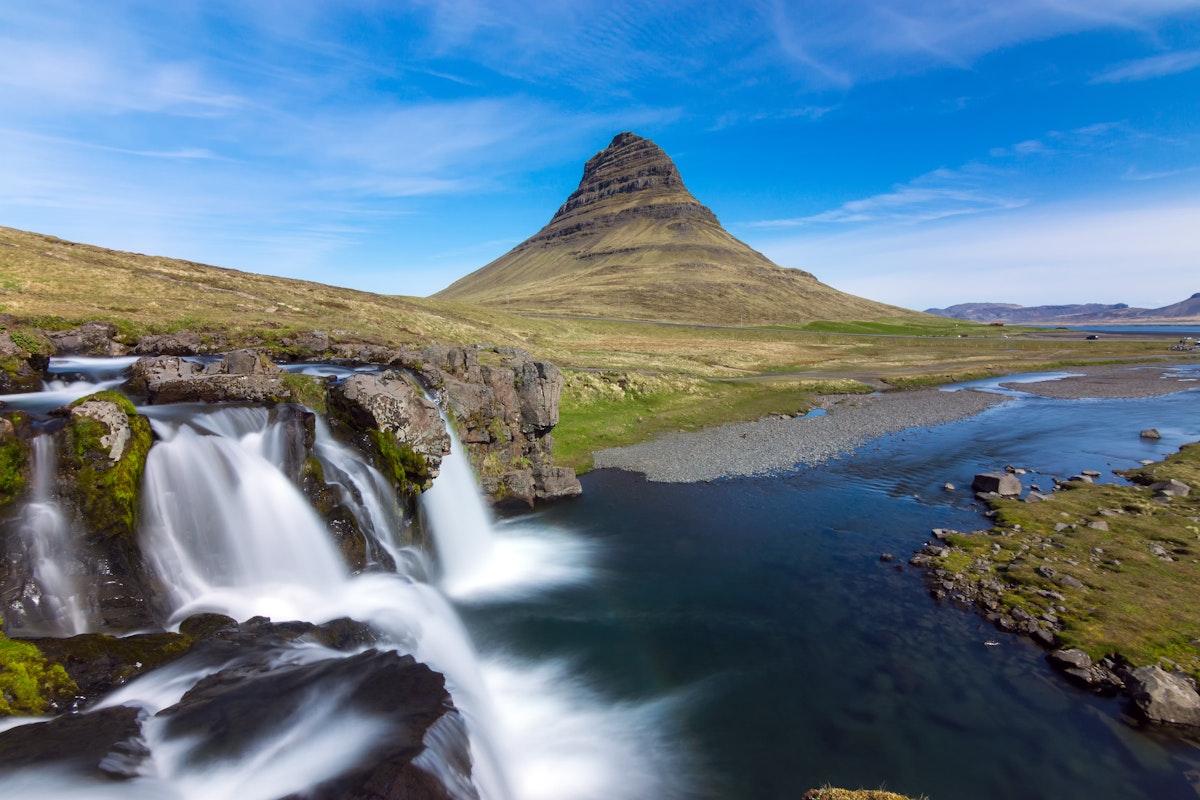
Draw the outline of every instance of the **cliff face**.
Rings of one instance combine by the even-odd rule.
[[[676,165],[657,144],[627,131],[616,136],[608,146],[587,161],[580,184],[543,229],[505,255],[434,296],[444,299],[532,312],[723,324],[795,323],[817,319],[865,319],[914,313],[836,291],[802,270],[782,268],[725,231],[714,213],[689,192]]]
[[[417,371],[424,383],[438,391],[443,408],[447,410],[479,476],[484,494],[497,506],[532,507],[537,501],[578,495],[583,491],[572,469],[554,465],[552,429],[558,422],[558,408],[563,386],[562,370],[548,362],[536,360],[519,348],[433,346],[408,356],[409,368]]]

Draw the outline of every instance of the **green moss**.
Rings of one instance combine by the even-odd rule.
[[[55,350],[54,346],[46,336],[38,329],[29,327],[20,327],[10,331],[10,337],[15,345],[20,348],[26,356],[50,356],[54,354]]]
[[[289,394],[291,402],[299,403],[319,413],[325,414],[328,409],[328,402],[325,381],[317,377],[308,375],[289,373],[283,373],[283,383]]]
[[[16,499],[24,491],[26,484],[26,472],[28,461],[28,449],[24,441],[15,436],[5,441],[0,441],[0,508]]]
[[[139,491],[146,461],[153,439],[149,420],[137,414],[129,400],[118,392],[102,392],[77,401],[73,406],[90,399],[108,400],[118,403],[128,415],[132,434],[120,459],[113,464],[100,440],[110,432],[104,424],[86,417],[72,417],[64,431],[63,459],[75,485],[75,498],[90,530],[102,538],[134,535],[139,509]]]
[[[399,442],[391,434],[370,428],[367,432],[385,473],[391,477],[397,487],[404,493],[413,494],[426,488],[431,479],[426,459],[414,451],[410,445]]]
[[[121,407],[127,416],[132,417],[137,416],[136,408],[131,400],[122,393],[115,390],[104,390],[78,399],[72,402],[69,407],[74,408],[88,401],[101,401],[114,403]]]
[[[554,456],[556,463],[584,472],[592,467],[592,455],[596,450],[640,442],[672,431],[694,431],[728,422],[753,420],[775,413],[794,415],[810,411],[817,393],[869,393],[871,388],[855,380],[831,380],[782,377],[751,381],[709,380],[685,375],[576,371],[565,371],[565,383],[559,409],[560,423],[554,430]]]
[[[1079,647],[1095,658],[1117,654],[1135,665],[1155,664],[1165,657],[1200,678],[1200,607],[1194,602],[1200,590],[1200,444],[1190,444],[1163,461],[1123,473],[1145,484],[1174,478],[1194,487],[1189,497],[1159,502],[1146,487],[1069,482],[1038,504],[1002,498],[988,501],[996,513],[996,527],[987,535],[950,536],[952,552],[937,565],[963,576],[977,555],[989,559],[990,571],[976,577],[1002,581],[1001,611],[1020,608],[1037,617],[1052,608],[1062,627],[1057,634],[1063,646]],[[1083,589],[1063,584],[1064,575],[1083,583]]]
[[[29,643],[12,640],[0,633],[0,717],[15,715],[43,715],[59,704],[67,702],[78,693],[78,688],[62,666],[48,661],[37,647]]]

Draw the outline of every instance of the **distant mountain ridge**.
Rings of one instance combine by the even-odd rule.
[[[728,233],[714,214],[688,191],[675,164],[656,143],[626,131],[586,162],[581,181],[545,227],[501,257],[436,294],[435,298],[525,312],[711,324],[795,324],[818,320],[858,320],[915,316],[919,313],[834,290],[803,270],[782,268]]]
[[[1157,323],[1200,324],[1200,291],[1185,300],[1155,309],[1134,308],[1126,304],[1099,304],[1051,305],[1029,307],[1002,303],[963,303],[944,308],[926,308],[926,313],[951,318],[985,323],[1000,322],[1015,324],[1048,324],[1063,325],[1086,324],[1153,324]]]

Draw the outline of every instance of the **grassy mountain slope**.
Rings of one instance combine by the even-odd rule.
[[[50,236],[0,227],[0,312],[56,330],[92,320],[110,320],[130,334],[170,332],[185,328],[231,334],[248,333],[270,340],[296,332],[318,329],[346,332],[347,338],[386,345],[423,344],[433,340],[518,344],[540,327],[540,323],[485,309],[463,309],[434,301],[379,295],[315,283],[261,275],[163,257],[121,252],[67,241]]]

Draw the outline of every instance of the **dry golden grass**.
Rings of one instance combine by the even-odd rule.
[[[58,329],[97,319],[115,322],[129,335],[185,329],[227,333],[235,343],[240,335],[252,334],[269,340],[295,331],[328,330],[338,337],[395,346],[477,342],[520,346],[570,368],[672,373],[711,378],[747,378],[771,376],[878,378],[882,376],[1014,371],[1032,365],[1153,357],[1163,354],[1163,344],[1110,338],[1088,343],[1079,338],[1045,340],[999,329],[934,318],[901,318],[873,327],[905,334],[841,334],[836,328],[862,329],[846,322],[821,323],[805,328],[724,327],[520,314],[441,300],[377,295],[310,282],[252,274],[167,258],[114,251],[0,227],[0,311],[26,322]]]

